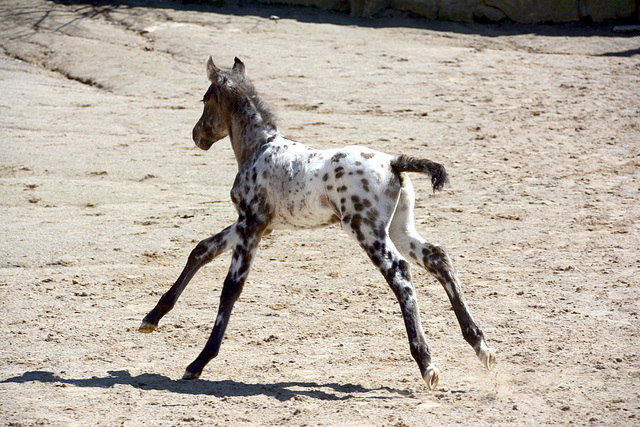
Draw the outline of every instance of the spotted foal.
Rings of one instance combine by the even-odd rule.
[[[217,234],[200,242],[191,253],[184,269],[175,283],[143,320],[140,332],[153,332],[161,318],[170,311],[194,274],[204,265],[228,250],[232,250],[232,262],[222,288],[218,313],[213,330],[202,352],[186,369],[184,379],[198,378],[207,363],[218,354],[234,303],[240,295],[262,236],[273,230],[321,227],[336,222],[360,244],[391,287],[400,305],[412,354],[429,388],[434,389],[439,381],[439,371],[433,364],[421,323],[415,292],[411,281],[409,259],[427,269],[443,286],[451,302],[464,336],[486,368],[491,369],[495,363],[495,351],[488,347],[464,300],[456,272],[448,255],[442,247],[428,243],[416,232],[414,225],[414,190],[406,172],[419,172],[429,174],[434,191],[441,189],[448,179],[444,167],[434,162],[405,156],[393,156],[361,146],[350,146],[338,149],[316,150],[283,137],[276,128],[274,117],[260,99],[254,87],[247,77],[244,64],[236,58],[232,70],[220,70],[209,57],[206,70],[211,84],[204,97],[204,113],[193,129],[193,140],[200,149],[208,150],[212,144],[228,135],[239,167],[231,192],[231,198],[238,212],[237,221]]]

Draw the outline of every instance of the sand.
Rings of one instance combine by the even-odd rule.
[[[295,425],[374,426],[591,424],[638,425],[640,414],[640,36],[615,34],[610,27],[483,25],[423,21],[391,12],[370,21],[312,9],[248,5],[176,10],[176,3],[145,2],[103,7],[35,1],[0,3],[0,228],[0,423],[8,425]],[[203,153],[190,139],[207,85],[204,63],[210,54],[219,66],[228,67],[240,56],[264,100],[277,112],[281,133],[319,149],[358,143],[387,152],[428,158],[446,165],[452,185],[434,195],[425,176],[411,175],[417,192],[416,223],[423,237],[448,248],[474,315],[497,354],[496,369],[487,372],[464,341],[443,289],[429,274],[415,266],[412,271],[427,337],[442,378],[436,390],[428,391],[411,357],[397,301],[364,253],[337,226],[311,231],[275,232],[265,238],[244,291],[236,306],[219,356],[208,365],[199,381],[181,381],[182,372],[203,347],[214,321],[220,289],[231,257],[222,256],[201,270],[154,334],[139,334],[139,322],[176,279],[195,244],[236,220],[229,194],[237,166],[227,139]]]

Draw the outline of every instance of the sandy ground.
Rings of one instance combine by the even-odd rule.
[[[161,2],[105,8],[37,1],[2,1],[0,13],[0,422],[7,425],[374,425],[382,426],[591,424],[636,425],[640,422],[640,37],[615,35],[610,28],[495,26],[430,23],[392,14],[367,22],[312,9],[258,6],[179,10]],[[282,134],[319,148],[356,144],[433,159],[447,165],[453,185],[433,195],[425,177],[415,175],[417,227],[428,240],[447,246],[458,269],[472,310],[499,358],[495,370],[486,372],[463,339],[443,289],[426,272],[413,268],[423,321],[442,381],[435,391],[427,390],[410,355],[397,302],[383,280],[356,245],[338,229],[274,233],[265,239],[246,288],[236,307],[221,352],[196,382],[179,380],[208,337],[229,258],[224,255],[202,270],[155,334],[138,334],[139,322],[175,280],[195,243],[235,221],[228,194],[237,168],[227,139],[205,153],[194,147],[189,135],[201,112],[200,100],[207,86],[203,63],[210,54],[220,66],[231,66],[235,55],[243,59],[258,89],[278,113]]]

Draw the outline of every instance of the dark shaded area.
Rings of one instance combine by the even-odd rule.
[[[404,396],[411,396],[411,392],[384,387],[373,389],[366,388],[359,385],[347,384],[342,385],[334,383],[320,384],[313,382],[283,382],[259,384],[250,384],[231,380],[213,381],[200,379],[196,380],[173,380],[165,376],[156,374],[143,374],[133,377],[126,369],[117,371],[109,371],[107,377],[99,377],[70,379],[62,378],[49,371],[29,371],[19,376],[0,381],[0,384],[14,383],[23,384],[31,382],[49,383],[59,385],[68,385],[87,388],[110,388],[116,385],[126,385],[142,390],[156,390],[189,395],[206,395],[218,397],[243,397],[261,395],[272,397],[281,401],[286,401],[299,396],[305,396],[316,399],[330,401],[351,399],[361,397],[357,395],[379,391]],[[367,396],[367,398],[389,399],[391,397],[375,396]],[[340,396],[333,392],[347,395]],[[328,392],[322,389],[334,390]]]
[[[593,24],[588,21],[583,22],[552,24],[520,24],[512,22],[490,23],[466,23],[430,20],[414,14],[388,9],[377,14],[374,18],[368,19],[351,17],[347,12],[339,12],[310,7],[287,5],[270,5],[251,0],[210,1],[166,0],[114,0],[108,1],[54,0],[55,3],[66,5],[76,5],[80,8],[86,8],[88,3],[92,9],[82,13],[94,16],[110,9],[121,7],[127,8],[138,7],[195,11],[242,16],[255,16],[267,19],[275,15],[280,18],[296,20],[302,22],[381,28],[403,27],[490,37],[510,36],[524,34],[531,34],[555,37],[587,37],[591,36],[608,37],[633,37],[635,34],[620,34],[613,31],[614,25],[634,22],[628,19],[600,24]]]
[[[631,57],[635,55],[640,55],[640,48],[636,49],[634,49],[618,52],[611,52],[599,55],[599,56],[616,57]]]

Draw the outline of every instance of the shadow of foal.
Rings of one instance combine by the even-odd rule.
[[[126,369],[117,371],[109,371],[107,377],[98,377],[69,379],[60,377],[49,371],[29,371],[19,376],[0,381],[0,384],[16,383],[21,384],[32,382],[72,385],[76,387],[89,388],[110,388],[116,385],[124,385],[143,390],[156,390],[188,395],[203,395],[219,397],[245,397],[263,395],[275,398],[280,401],[287,401],[299,396],[306,396],[320,400],[346,400],[366,394],[368,397],[392,399],[393,395],[410,396],[411,392],[384,387],[371,389],[352,384],[348,384],[305,382],[245,383],[231,380],[213,381],[176,381],[164,376],[156,374],[143,374],[133,377]],[[370,396],[370,393],[383,392],[385,396]]]

